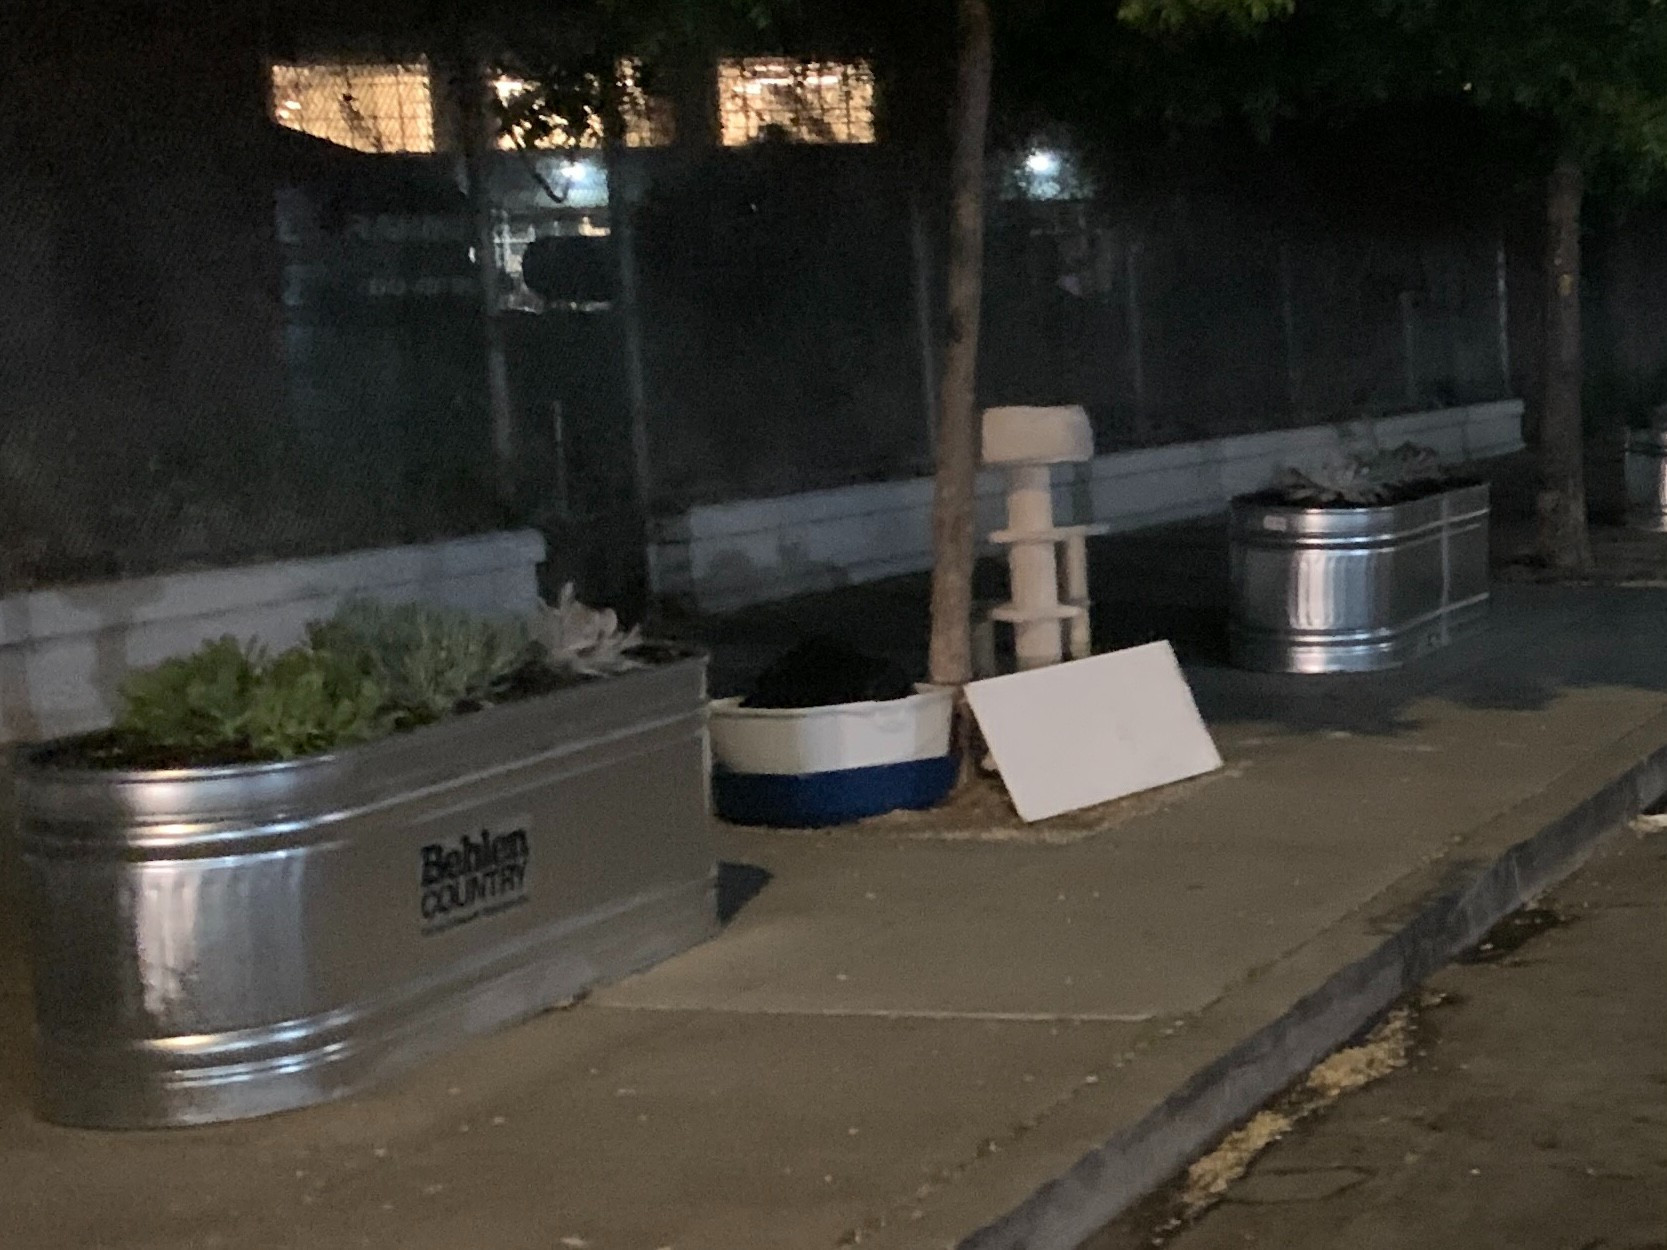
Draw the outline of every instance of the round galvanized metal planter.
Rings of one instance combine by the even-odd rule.
[[[1628,433],[1625,458],[1625,474],[1627,493],[1627,523],[1630,528],[1652,532],[1667,532],[1667,430],[1635,430]]]
[[[55,767],[50,747],[25,754],[19,769],[20,844],[27,882],[42,1115],[57,1122],[92,1127],[159,1127],[234,1119],[298,1107],[354,1092],[423,1057],[566,1000],[594,984],[643,968],[709,935],[715,927],[714,855],[708,841],[704,658],[695,657],[480,712],[340,753],[283,764],[157,772],[106,772]]]
[[[1488,603],[1488,486],[1477,483],[1396,505],[1354,508],[1314,508],[1271,505],[1245,497],[1234,501],[1230,512],[1231,604],[1231,651],[1236,665],[1260,671],[1295,673],[1357,672],[1391,668],[1442,646],[1484,621]]]

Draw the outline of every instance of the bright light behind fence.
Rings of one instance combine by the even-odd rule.
[[[1058,153],[1046,150],[1036,150],[1029,153],[1025,160],[1026,169],[1032,174],[1041,177],[1051,177],[1061,173],[1062,163]]]

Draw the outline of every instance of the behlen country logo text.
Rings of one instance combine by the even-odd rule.
[[[437,932],[500,912],[526,901],[527,870],[530,853],[529,836],[523,827],[500,833],[484,830],[478,835],[463,835],[453,844],[432,843],[421,847],[421,916],[425,933]]]

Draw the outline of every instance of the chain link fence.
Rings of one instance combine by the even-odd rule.
[[[486,386],[489,341],[461,160],[441,150],[447,127],[430,65],[391,45],[332,62],[289,51],[277,63],[202,62],[182,35],[176,64],[111,56],[98,67],[131,108],[62,160],[61,137],[38,115],[0,188],[0,220],[15,246],[1,284],[12,309],[0,358],[0,591],[420,540],[525,522],[546,530],[561,574],[602,584],[642,565],[630,394],[639,385],[646,401],[651,503],[661,517],[700,503],[837,487],[928,472],[941,307],[941,205],[883,144],[782,142],[815,101],[830,95],[837,140],[870,138],[851,68],[736,61],[727,79],[733,123],[754,141],[697,155],[634,147],[623,160],[633,200],[642,356],[628,358],[609,172],[596,154],[545,155],[531,178],[525,152],[495,156],[495,252],[509,300],[496,313],[514,407],[519,497],[500,505]],[[1140,210],[1106,200],[1004,200],[992,204],[981,390],[985,402],[1086,403],[1103,451],[1507,394],[1496,243],[1480,233],[1280,225],[1226,201],[1169,202]],[[58,88],[52,66],[14,63],[6,89],[21,118]]]
[[[1503,311],[1507,298],[1498,239],[1482,230],[1413,236],[1355,230],[1291,230],[1229,204],[1180,203],[1141,213],[1091,203],[1009,204],[1001,208],[990,231],[983,383],[986,402],[1083,403],[1090,407],[1102,451],[1493,399],[1510,393]]]
[[[282,140],[267,147],[258,175],[220,173],[201,160],[107,166],[93,207],[64,188],[36,182],[0,209],[22,249],[51,255],[40,267],[12,269],[13,305],[34,310],[0,375],[7,396],[0,430],[0,592],[422,540],[496,527],[509,520],[497,504],[484,392],[482,316],[460,195],[447,170],[345,164],[339,151],[292,153]]]

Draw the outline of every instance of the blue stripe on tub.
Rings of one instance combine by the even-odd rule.
[[[817,828],[841,824],[900,809],[917,810],[933,807],[949,795],[959,770],[954,755],[939,758],[802,774],[749,774],[733,772],[719,765],[713,772],[713,799],[718,816],[731,823],[786,828]]]

